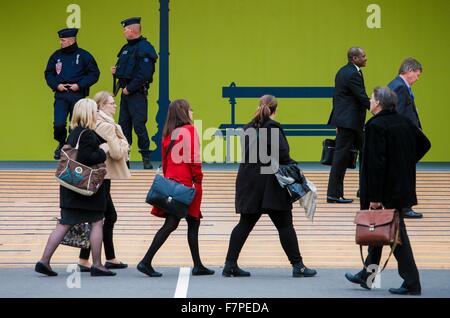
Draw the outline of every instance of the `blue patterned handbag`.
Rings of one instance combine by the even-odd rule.
[[[146,198],[146,203],[150,204],[164,211],[181,219],[187,216],[189,207],[193,200],[195,195],[195,189],[192,187],[188,187],[180,183],[157,174],[149,191]],[[165,154],[164,158],[166,158],[173,145],[176,140],[172,140]]]

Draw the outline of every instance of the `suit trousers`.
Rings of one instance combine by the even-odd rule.
[[[402,214],[400,212],[400,236],[402,244],[398,245],[394,251],[394,255],[398,263],[398,270],[399,274],[404,280],[402,286],[412,291],[421,291],[421,287],[419,273],[414,258],[411,246]],[[368,255],[365,261],[365,266],[367,267],[374,264],[379,266],[382,254],[383,246],[369,246],[368,251]],[[359,274],[363,279],[367,279],[371,273],[368,273],[364,268]]]
[[[352,129],[338,127],[338,132],[336,136],[336,142],[332,166],[330,171],[327,194],[329,196],[339,198],[344,196],[344,179],[347,167],[351,159],[350,152],[353,146],[357,148],[359,152],[361,151],[363,142],[363,133]]]

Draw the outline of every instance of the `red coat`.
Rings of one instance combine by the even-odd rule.
[[[183,125],[172,148],[165,159],[164,157],[171,140],[171,136],[166,136],[162,141],[162,163],[163,173],[165,177],[170,178],[189,187],[195,186],[195,194],[194,199],[189,208],[188,215],[197,219],[202,218],[200,207],[202,198],[202,182],[203,176],[200,152],[200,144],[199,137],[193,125]],[[166,217],[166,212],[154,206],[151,211],[152,214],[159,217]]]

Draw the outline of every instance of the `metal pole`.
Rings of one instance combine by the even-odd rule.
[[[155,161],[161,161],[162,156],[161,153],[161,148],[162,132],[170,102],[169,97],[169,0],[160,0],[160,41],[159,64],[159,88],[158,111],[156,116],[156,120],[158,127],[157,133],[152,138],[157,146],[156,150],[152,152],[151,159]]]

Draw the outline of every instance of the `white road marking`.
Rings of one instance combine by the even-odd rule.
[[[190,273],[191,269],[190,267],[181,267],[180,270],[177,284],[175,292],[174,298],[186,298],[189,284]]]

